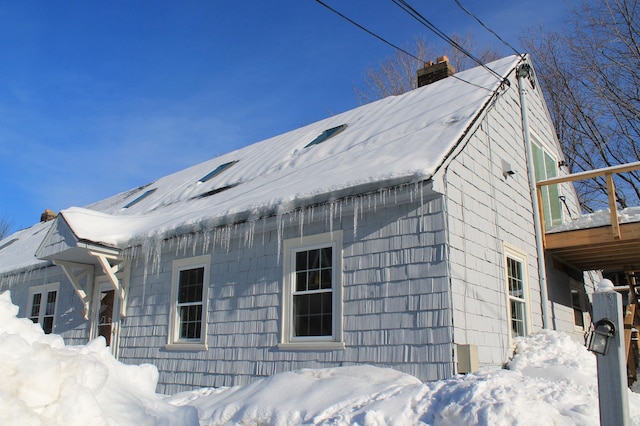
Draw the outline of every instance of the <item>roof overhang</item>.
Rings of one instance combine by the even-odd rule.
[[[76,236],[72,229],[62,215],[59,215],[42,241],[35,253],[36,257],[43,260],[48,260],[53,262],[60,261],[88,264],[96,266],[100,264],[96,258],[95,253],[100,253],[110,257],[120,257],[120,249],[93,242],[80,239]]]
[[[60,266],[71,283],[84,306],[83,314],[86,320],[90,318],[94,281],[97,271],[101,271],[108,279],[116,291],[120,299],[121,315],[126,315],[126,297],[128,285],[130,263],[122,258],[120,249],[80,239],[75,234],[63,215],[59,215],[38,248],[35,254],[37,258],[50,261],[56,265]]]

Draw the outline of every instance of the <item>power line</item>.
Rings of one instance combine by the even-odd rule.
[[[320,0],[315,0],[320,4],[334,13],[371,35],[390,46],[421,62],[426,62],[420,58],[401,48],[369,30],[338,11]]]
[[[390,0],[395,4],[412,17],[439,37],[448,43],[453,47],[459,51],[495,76],[498,80],[503,81],[503,77],[499,74],[484,64],[481,60],[477,58],[458,43],[443,32],[427,19],[408,3],[404,0]]]
[[[315,1],[320,4],[332,12],[336,14],[350,23],[388,45],[393,48],[413,58],[422,63],[428,62],[403,49],[392,43],[348,17],[320,0]],[[465,83],[484,90],[491,91],[490,89],[465,80],[454,74],[451,77]],[[502,77],[482,64],[479,60],[474,60],[498,77],[502,81]],[[464,50],[460,45],[458,49],[462,51]]]
[[[499,36],[499,35],[486,25],[475,15],[465,7],[463,6],[459,0],[454,0],[458,7],[466,13],[471,17],[475,19],[480,25],[493,35],[500,41],[508,47],[517,55],[521,57],[525,57],[522,53],[518,52],[513,46]]]

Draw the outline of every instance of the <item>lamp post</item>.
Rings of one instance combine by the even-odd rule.
[[[588,349],[596,354],[597,362],[598,388],[601,426],[626,426],[630,425],[627,379],[623,334],[617,331],[623,330],[622,299],[620,294],[614,291],[614,287],[610,280],[602,279],[593,297],[593,318],[595,322],[594,329],[588,340]]]

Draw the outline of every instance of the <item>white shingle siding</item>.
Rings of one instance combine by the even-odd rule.
[[[164,351],[168,319],[171,261],[194,254],[193,248],[175,251],[175,242],[167,242],[161,254],[160,271],[144,276],[144,266],[133,261],[128,317],[123,322],[120,346],[120,360],[133,363],[148,362],[151,351],[160,372],[161,392],[173,392],[185,388],[180,385],[187,375],[203,370],[194,385],[219,386],[247,383],[257,376],[299,368],[336,366],[353,363],[369,363],[391,366],[429,381],[446,377],[453,373],[452,359],[450,299],[447,275],[444,224],[441,197],[433,198],[422,206],[419,198],[412,201],[409,192],[416,189],[410,186],[400,190],[393,200],[372,209],[360,207],[357,232],[355,237],[350,203],[345,202],[341,213],[331,221],[318,209],[311,224],[308,215],[302,228],[295,213],[279,219],[286,223],[282,231],[282,239],[332,231],[328,227],[333,221],[333,230],[343,230],[343,332],[346,349],[339,351],[279,351],[282,295],[282,253],[278,253],[277,217],[268,219],[266,224],[256,225],[252,242],[244,243],[242,225],[238,225],[228,249],[219,246],[207,249],[212,255],[209,303],[208,350],[201,352]],[[204,249],[201,245],[195,248],[195,255],[201,255]],[[139,351],[141,346],[149,346],[149,351]]]

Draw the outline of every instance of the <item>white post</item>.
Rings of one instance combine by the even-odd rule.
[[[622,299],[620,294],[614,291],[612,282],[606,279],[601,282],[593,296],[593,320],[594,324],[603,319],[608,319],[615,325],[616,333],[609,344],[609,348],[606,355],[597,354],[597,366],[600,418],[600,426],[628,426],[630,423],[626,363],[624,340],[624,327],[622,311]]]

